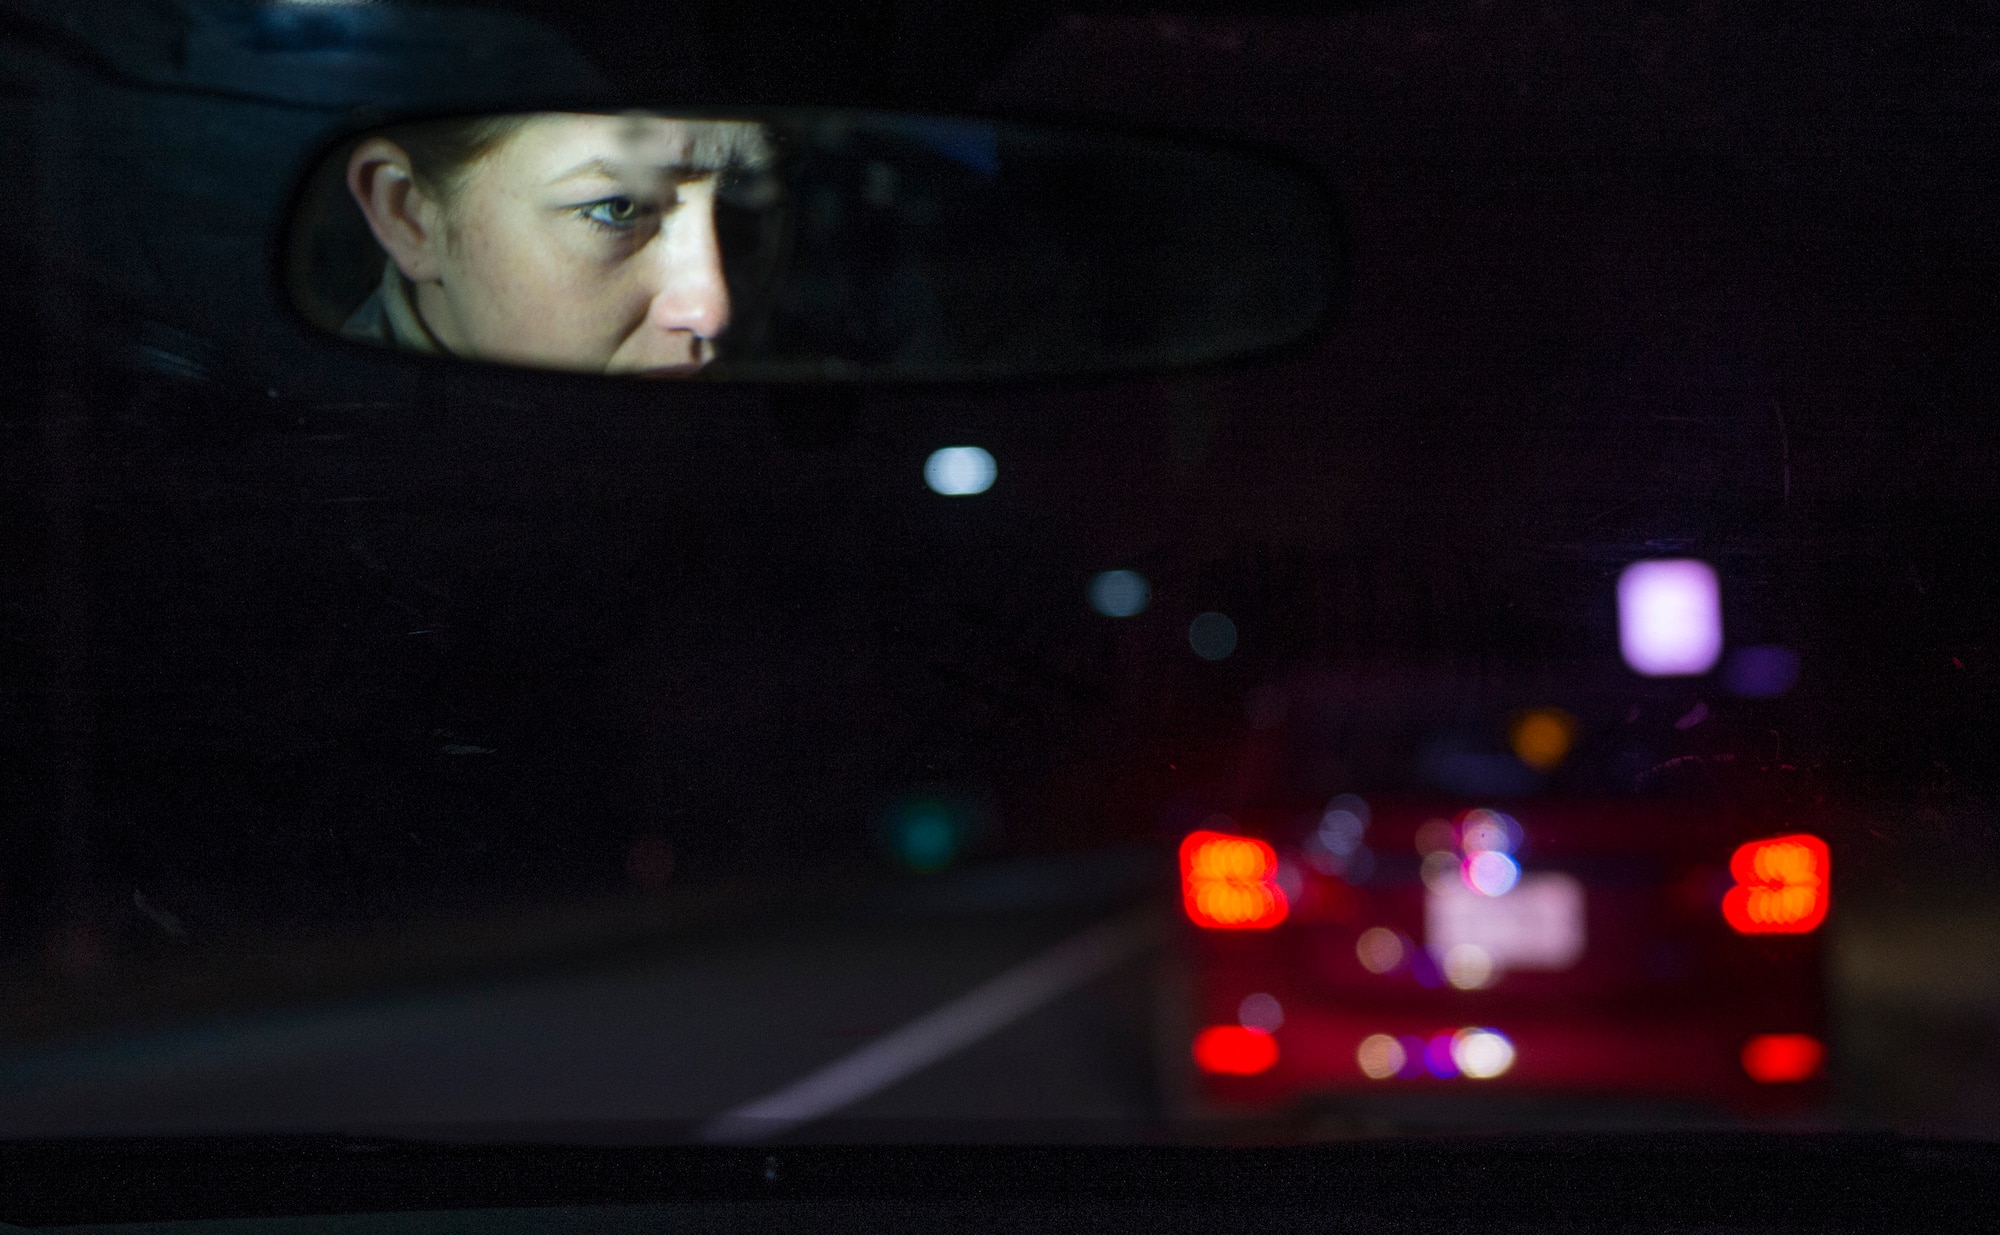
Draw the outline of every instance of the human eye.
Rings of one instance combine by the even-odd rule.
[[[635,229],[662,211],[657,205],[640,201],[624,195],[615,195],[575,207],[578,217],[604,230],[616,232],[627,232]]]

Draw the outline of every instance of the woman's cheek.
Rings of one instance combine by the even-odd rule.
[[[579,250],[560,233],[510,218],[487,218],[470,222],[463,238],[467,322],[477,321],[475,351],[558,367],[593,367],[603,365],[643,321],[651,302],[629,263],[607,264],[602,253]]]
[[[608,362],[625,340],[643,325],[651,298],[627,263],[609,267],[601,261],[581,261],[554,272],[547,299],[551,306],[561,306],[549,314],[549,318],[561,317],[561,326],[550,326],[563,332],[566,360],[598,366]]]
[[[476,351],[484,353],[507,353],[516,350],[514,322],[524,317],[522,302],[532,296],[521,285],[515,257],[507,244],[497,243],[493,229],[476,220],[468,222],[460,238],[461,253],[456,280],[448,278],[446,287]]]
[[[537,305],[531,321],[523,325],[536,332],[551,362],[569,366],[594,366],[604,361],[613,345],[605,339],[614,327],[606,320],[615,303],[601,276],[595,277],[586,263],[554,262],[540,272],[533,295]]]

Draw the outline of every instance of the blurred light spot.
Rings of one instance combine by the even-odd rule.
[[[1404,1055],[1404,1063],[1397,1075],[1402,1078],[1413,1079],[1426,1075],[1424,1058],[1425,1046],[1423,1039],[1407,1034],[1397,1039]]]
[[[1282,1008],[1278,1000],[1268,993],[1254,993],[1245,997],[1239,1005],[1238,1020],[1243,1027],[1269,1034],[1282,1026],[1284,1019]]]
[[[1371,1079],[1382,1080],[1396,1076],[1407,1064],[1406,1052],[1396,1038],[1386,1034],[1374,1034],[1363,1040],[1357,1050],[1357,1062],[1363,1074]]]
[[[984,827],[983,813],[977,804],[949,790],[936,789],[919,792],[893,803],[878,820],[878,838],[889,858],[899,866],[917,873],[928,874],[943,870],[959,858]]]
[[[1120,569],[1102,572],[1090,578],[1087,590],[1088,601],[1092,609],[1101,615],[1114,618],[1132,617],[1144,611],[1150,602],[1150,587],[1147,580],[1136,571]]]
[[[1489,898],[1462,882],[1425,895],[1425,947],[1415,955],[1445,956],[1460,943],[1476,944],[1490,954],[1497,969],[1508,972],[1519,970],[1559,971],[1570,968],[1583,956],[1588,939],[1584,883],[1566,872],[1545,871],[1523,876],[1501,902]]]
[[[1483,808],[1467,811],[1458,828],[1461,848],[1468,854],[1489,851],[1512,853],[1519,845],[1523,837],[1521,826],[1510,816],[1498,811]]]
[[[1341,807],[1333,807],[1322,815],[1317,831],[1321,842],[1329,852],[1342,856],[1353,853],[1359,846],[1366,826],[1361,817],[1351,810]]]
[[[1399,936],[1393,931],[1384,927],[1373,927],[1361,933],[1356,942],[1357,957],[1364,968],[1375,974],[1387,974],[1399,967],[1404,960],[1405,948]]]
[[[1521,762],[1539,772],[1550,772],[1561,764],[1573,745],[1577,724],[1575,717],[1560,708],[1535,708],[1522,713],[1512,725],[1509,737],[1511,749]]]
[[[956,850],[957,838],[953,822],[941,809],[919,809],[904,814],[898,818],[895,827],[895,842],[900,857],[913,869],[924,872],[936,871],[948,865]]]
[[[1723,684],[1731,693],[1744,698],[1774,698],[1784,695],[1796,684],[1801,669],[1798,654],[1785,646],[1763,645],[1740,648],[1731,653],[1723,668]]]
[[[1477,892],[1490,897],[1503,896],[1514,888],[1520,876],[1520,867],[1509,855],[1495,851],[1477,852],[1464,863],[1463,873],[1465,883]]]
[[[1196,831],[1185,839],[1180,848],[1184,908],[1191,920],[1200,926],[1219,929],[1267,929],[1284,920],[1288,909],[1287,897],[1277,882],[1278,864],[1274,849],[1260,840],[1210,831]]]
[[[1427,949],[1413,946],[1406,950],[1407,962],[1411,975],[1420,986],[1426,989],[1435,989],[1444,984],[1444,979],[1432,955]]]
[[[1426,887],[1435,893],[1448,894],[1463,885],[1460,859],[1451,851],[1435,851],[1426,855],[1421,865],[1421,878]]]
[[[1829,904],[1830,853],[1824,841],[1807,833],[1748,842],[1737,849],[1729,867],[1736,884],[1725,893],[1722,908],[1727,923],[1740,933],[1806,933],[1821,925]]]
[[[1449,1032],[1436,1034],[1423,1046],[1423,1064],[1431,1075],[1440,1079],[1448,1079],[1457,1075],[1459,1070],[1454,1058],[1455,1035]]]
[[[1240,1026],[1226,1025],[1206,1027],[1196,1035],[1193,1044],[1193,1057],[1197,1067],[1206,1072],[1229,1075],[1254,1075],[1269,1070],[1278,1061],[1278,1045],[1270,1034]]]
[[[1697,700],[1691,708],[1674,722],[1674,728],[1678,731],[1684,731],[1692,729],[1705,721],[1709,714],[1709,709],[1704,701]]]
[[[1449,853],[1456,847],[1456,830],[1449,821],[1441,818],[1434,818],[1427,821],[1416,830],[1415,843],[1418,853],[1425,855],[1441,852]]]
[[[1720,656],[1723,638],[1718,579],[1712,567],[1696,559],[1662,559],[1633,562],[1620,576],[1617,587],[1621,652],[1627,664],[1638,674],[1654,677],[1698,675],[1710,671]]]
[[[1352,795],[1342,795],[1331,803],[1302,847],[1308,861],[1320,873],[1364,877],[1373,864],[1369,861],[1356,861],[1367,856],[1360,845],[1366,828],[1366,804]]]
[[[992,455],[984,449],[973,446],[945,447],[933,452],[925,462],[924,477],[927,485],[936,493],[949,496],[982,494],[991,487],[997,475],[997,465]]]
[[[1761,1083],[1786,1083],[1806,1080],[1818,1072],[1824,1060],[1824,1048],[1816,1038],[1803,1034],[1761,1034],[1749,1038],[1742,1051],[1741,1061],[1745,1071],[1752,1079]]]
[[[1456,989],[1465,990],[1485,989],[1493,984],[1497,975],[1496,967],[1490,954],[1483,948],[1475,944],[1461,943],[1450,948],[1443,958],[1442,969],[1448,983]]]
[[[1215,612],[1205,612],[1196,617],[1189,627],[1189,642],[1195,653],[1207,661],[1218,661],[1228,657],[1236,650],[1238,636],[1235,624],[1225,615]]]
[[[1512,1043],[1504,1034],[1488,1029],[1469,1027],[1459,1031],[1451,1039],[1452,1056],[1458,1068],[1465,1076],[1475,1079],[1490,1079],[1506,1073],[1515,1063],[1516,1052]]]

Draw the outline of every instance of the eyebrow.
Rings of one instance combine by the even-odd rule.
[[[607,159],[599,157],[587,160],[560,173],[546,182],[552,185],[558,184],[592,174],[615,180],[620,179],[621,175],[616,165]]]
[[[564,171],[546,182],[550,187],[592,175],[615,181],[623,181],[628,177],[616,162],[603,157],[595,157]],[[650,170],[664,174],[676,182],[691,180],[717,174],[728,169],[728,165],[711,165],[700,162],[684,162],[665,165],[654,165]]]

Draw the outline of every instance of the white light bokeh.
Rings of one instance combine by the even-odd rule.
[[[1143,575],[1131,570],[1120,569],[1102,572],[1092,577],[1087,588],[1087,598],[1092,609],[1101,615],[1114,618],[1132,617],[1144,611],[1150,602],[1150,585]]]
[[[937,494],[949,496],[975,495],[988,491],[997,477],[997,464],[989,452],[977,446],[955,446],[938,449],[929,456],[924,467],[924,481]]]
[[[1402,964],[1404,957],[1404,947],[1401,940],[1394,931],[1378,926],[1366,930],[1357,938],[1356,947],[1357,957],[1361,964],[1372,973],[1383,974],[1389,973]]]
[[[1490,1079],[1502,1075],[1513,1066],[1516,1056],[1515,1048],[1506,1036],[1496,1031],[1478,1028],[1465,1028],[1453,1036],[1452,1057],[1460,1072],[1467,1077],[1475,1079]]]
[[[1284,1014],[1279,1002],[1273,995],[1259,992],[1247,996],[1239,1003],[1238,1020],[1244,1027],[1266,1033],[1275,1032],[1284,1022]]]
[[[1488,850],[1511,854],[1517,847],[1522,835],[1520,825],[1509,816],[1494,810],[1481,808],[1469,811],[1460,825],[1461,847],[1469,854]]]
[[[1498,975],[1493,959],[1485,949],[1475,944],[1461,943],[1450,948],[1443,958],[1441,968],[1448,983],[1458,990],[1481,990],[1493,985]]]
[[[1361,1042],[1357,1051],[1357,1063],[1364,1075],[1377,1080],[1388,1079],[1398,1074],[1407,1063],[1407,1055],[1401,1043],[1393,1036],[1378,1033],[1368,1037]]]
[[[1517,863],[1505,853],[1490,850],[1475,853],[1464,864],[1463,873],[1466,884],[1483,895],[1491,897],[1503,896],[1514,888],[1520,877],[1520,869]]]
[[[1582,882],[1567,872],[1545,871],[1523,875],[1513,889],[1500,899],[1483,895],[1455,875],[1449,884],[1426,891],[1424,945],[1431,955],[1442,957],[1459,944],[1476,944],[1490,955],[1501,971],[1565,971],[1583,957],[1588,940],[1585,890]]]
[[[1621,573],[1617,586],[1621,654],[1635,672],[1650,677],[1689,676],[1707,673],[1721,656],[1723,636],[1718,577],[1710,564],[1694,559],[1664,559],[1635,562]]]

